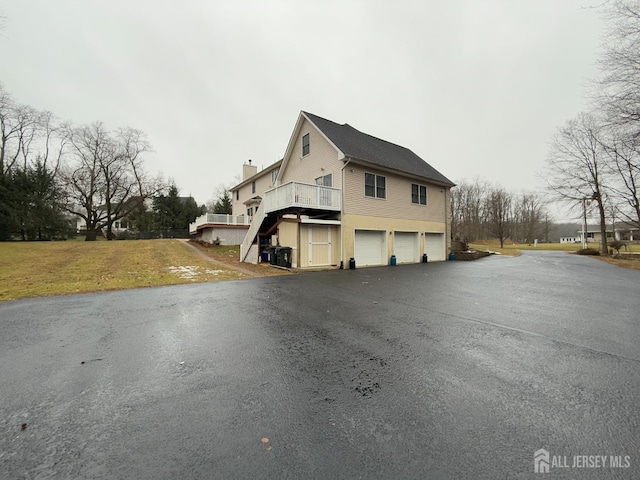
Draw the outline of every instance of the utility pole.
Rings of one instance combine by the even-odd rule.
[[[587,249],[587,222],[586,205],[587,197],[583,197],[582,199],[583,209],[583,228],[582,243],[583,249]]]

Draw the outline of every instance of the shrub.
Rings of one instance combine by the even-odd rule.
[[[582,255],[593,255],[597,256],[601,254],[600,253],[597,249],[591,248],[587,248],[585,249],[581,249],[576,252],[577,254]]]

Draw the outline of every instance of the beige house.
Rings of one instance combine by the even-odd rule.
[[[338,124],[306,112],[300,112],[283,159],[259,172],[254,165],[243,165],[243,181],[232,189],[233,215],[251,218],[250,224],[241,246],[241,261],[258,262],[271,244],[292,248],[291,262],[293,267],[301,268],[349,266],[351,258],[357,267],[389,264],[393,255],[397,264],[422,262],[425,253],[429,261],[446,261],[450,243],[449,199],[452,182],[410,150],[359,131],[347,124]]]

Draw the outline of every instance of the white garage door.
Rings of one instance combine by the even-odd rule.
[[[386,244],[385,240],[386,236],[386,231],[362,230],[355,230],[355,253],[356,267],[382,265],[386,265]]]
[[[397,263],[416,263],[420,261],[419,256],[419,239],[418,232],[394,232],[394,253],[396,256]]]
[[[442,261],[446,260],[445,249],[445,238],[444,234],[438,233],[425,233],[425,252],[428,256],[428,262],[437,261]]]

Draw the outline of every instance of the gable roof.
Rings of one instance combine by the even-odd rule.
[[[230,192],[234,192],[240,188],[254,181],[281,166],[283,160],[281,159],[269,165],[250,177],[244,180],[238,184],[234,186],[229,189]]]
[[[341,125],[308,112],[300,112],[312,123],[347,157],[364,162],[368,164],[407,173],[425,178],[447,186],[454,186],[455,184],[410,150],[406,148],[364,133],[347,124]]]

